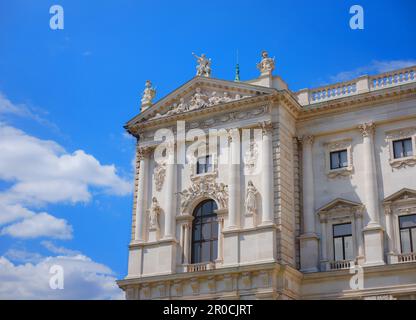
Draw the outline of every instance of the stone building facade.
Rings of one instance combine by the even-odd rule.
[[[374,76],[365,76],[343,83],[292,92],[280,77],[273,75],[275,61],[264,51],[257,67],[260,72],[259,78],[248,81],[228,81],[211,78],[211,61],[204,56],[198,57],[197,76],[154,104],[155,91],[149,80],[143,95],[141,112],[126,124],[126,130],[137,138],[136,173],[128,275],[117,283],[126,293],[127,299],[416,299],[416,68],[408,68]]]

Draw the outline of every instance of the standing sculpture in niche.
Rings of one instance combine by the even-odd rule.
[[[247,187],[245,204],[246,210],[246,215],[256,215],[257,209],[256,197],[258,193],[258,192],[254,185],[252,181],[250,180]]]
[[[152,204],[150,208],[149,209],[149,229],[152,230],[159,230],[160,226],[159,225],[159,217],[161,209],[155,196],[152,199]]]

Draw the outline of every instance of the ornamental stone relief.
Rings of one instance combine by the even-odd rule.
[[[227,103],[232,101],[236,101],[245,98],[252,97],[247,95],[243,96],[239,94],[232,95],[228,92],[224,92],[220,94],[214,91],[209,94],[201,90],[201,88],[197,87],[192,97],[186,102],[184,98],[180,98],[179,103],[175,103],[171,106],[169,111],[163,114],[158,113],[151,119],[156,119],[162,117],[168,116],[185,112],[190,111],[201,109],[209,107],[223,103]]]
[[[256,142],[251,142],[249,147],[247,151],[245,152],[244,157],[244,169],[245,175],[252,175],[255,171],[258,160],[258,146]]]
[[[154,171],[154,177],[156,189],[157,191],[161,191],[164,181],[166,173],[166,162],[164,162],[156,164]]]
[[[193,180],[192,184],[186,189],[179,193],[181,198],[181,211],[185,210],[194,199],[206,197],[216,200],[219,206],[219,209],[223,209],[228,208],[228,187],[223,183],[217,183],[213,176],[207,175],[209,176],[203,176],[196,180]]]

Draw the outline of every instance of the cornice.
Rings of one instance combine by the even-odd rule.
[[[122,279],[117,281],[117,284],[121,286],[126,286],[134,284],[142,284],[144,283],[148,285],[153,283],[157,283],[165,281],[180,281],[198,278],[206,278],[218,276],[231,276],[240,274],[246,272],[278,271],[282,269],[297,277],[302,278],[302,273],[295,269],[287,265],[274,262],[269,262],[265,263],[262,263],[247,265],[224,267],[198,272],[183,272],[171,274],[167,274],[153,275]]]
[[[176,121],[182,120],[185,121],[193,122],[212,114],[212,113],[216,113],[220,114],[225,112],[228,113],[244,110],[250,107],[258,107],[265,104],[269,104],[273,99],[273,94],[265,94],[262,95],[251,97],[212,106],[205,108],[189,111],[160,118],[148,120],[143,122],[128,126],[125,126],[128,132],[136,136],[140,133],[148,129],[156,129],[160,127],[168,127],[176,124]]]

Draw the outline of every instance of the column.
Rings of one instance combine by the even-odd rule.
[[[375,158],[374,151],[374,135],[375,125],[372,123],[366,123],[359,126],[359,130],[360,129],[363,136],[364,156],[364,174],[366,205],[369,220],[367,226],[379,226],[379,214],[378,205],[379,207],[378,192],[376,170]]]
[[[274,196],[273,189],[273,168],[272,145],[272,130],[273,128],[272,123],[263,123],[262,126],[263,135],[262,142],[262,157],[261,155],[262,163],[262,170],[261,174],[262,178],[262,195],[263,199],[262,204],[262,217],[261,224],[270,224],[274,222],[273,211],[273,200]]]
[[[388,244],[387,252],[388,263],[394,263],[398,262],[396,249],[394,233],[394,227],[393,223],[392,210],[390,204],[386,204],[384,210],[386,218],[386,229]]]
[[[176,167],[174,154],[175,146],[174,142],[169,142],[167,148],[167,156],[166,179],[166,187],[165,204],[165,221],[164,238],[167,239],[175,238],[175,225],[174,225],[176,213],[175,211],[176,207],[176,201],[175,197],[176,187]]]
[[[315,232],[315,215],[314,192],[313,169],[313,156],[312,154],[313,136],[307,135],[302,137],[302,155],[303,199],[303,233],[300,237],[300,249],[301,271],[306,272],[314,272],[318,271],[319,250],[318,241],[318,237]]]
[[[327,235],[327,220],[326,216],[324,213],[320,214],[321,230],[321,249],[322,253],[321,266],[321,271],[326,271],[327,269],[328,260],[327,251],[327,240],[328,242]]]
[[[375,159],[374,148],[374,138],[375,124],[370,122],[358,126],[363,136],[363,149],[364,157],[363,161],[364,165],[364,170],[363,175],[365,191],[365,205],[367,213],[367,223],[364,229],[365,265],[377,265],[384,264],[383,231],[379,223],[379,201]]]
[[[190,257],[189,253],[191,242],[190,244],[190,239],[189,235],[191,226],[191,224],[192,223],[188,222],[184,224],[184,243],[183,247],[184,253],[184,264],[189,264],[190,262]]]
[[[313,136],[304,136],[302,140],[303,151],[302,155],[303,177],[303,208],[304,230],[304,234],[315,233],[315,221],[314,217],[315,213],[314,200],[314,192],[313,171],[312,152]]]
[[[147,184],[147,178],[149,163],[149,156],[150,150],[147,148],[138,148],[137,156],[137,160],[141,163],[139,164],[138,181],[138,186],[136,198],[136,207],[135,214],[136,218],[135,229],[135,234],[134,239],[136,242],[140,242],[144,241],[144,224],[146,216],[145,212],[147,208],[147,191],[145,187]]]
[[[215,259],[219,262],[223,262],[223,234],[222,234],[224,227],[224,219],[223,217],[219,217],[218,220],[218,246],[217,251],[218,249],[217,259]]]
[[[364,261],[363,237],[363,208],[357,208],[355,214],[355,225],[356,231],[357,251],[357,259],[358,265],[362,265]]]
[[[229,209],[228,228],[238,228],[239,219],[240,189],[240,135],[238,129],[230,129],[229,132],[229,143],[230,147],[229,166],[229,184],[228,188],[229,192]]]

